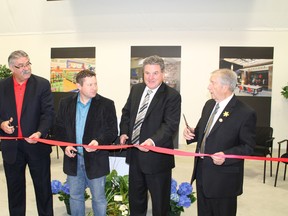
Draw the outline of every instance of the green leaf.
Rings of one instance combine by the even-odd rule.
[[[284,98],[288,99],[288,86],[285,86],[283,87],[282,88],[281,94],[285,97]]]
[[[11,74],[12,74],[10,69],[5,66],[7,65],[1,65],[0,63],[0,79],[3,79],[7,77],[11,76]]]

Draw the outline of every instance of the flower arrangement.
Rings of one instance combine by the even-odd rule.
[[[128,190],[128,175],[120,176],[118,174],[116,170],[112,170],[106,177],[105,194],[106,194],[107,204],[107,210],[106,214],[109,216],[122,216],[129,215],[129,211]]]
[[[66,183],[62,184],[59,180],[52,180],[51,184],[52,194],[59,194],[59,197],[58,198],[60,201],[69,200],[70,196],[70,194],[69,185]]]
[[[177,181],[173,179],[172,178],[171,186],[170,205],[170,211],[171,215],[180,215],[181,212],[184,212],[184,207],[186,208],[190,207],[191,204],[196,201],[196,197],[194,196],[195,192],[193,192],[193,188],[191,184],[187,182],[184,182],[179,185],[178,190],[177,187]]]
[[[123,176],[119,176],[116,170],[112,170],[108,176],[107,174],[106,180],[105,191],[107,199],[107,216],[121,216],[130,215],[129,209],[128,192],[129,185],[128,182],[128,175]],[[181,183],[177,190],[177,180],[172,179],[171,185],[170,206],[170,215],[180,215],[181,212],[184,212],[184,208],[188,208],[192,203],[196,201],[195,192],[193,192],[193,188],[191,184],[187,182]]]

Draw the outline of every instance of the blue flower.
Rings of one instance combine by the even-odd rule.
[[[171,181],[171,187],[175,187],[176,189],[177,185],[177,181],[173,179]]]
[[[192,188],[191,184],[188,183],[188,182],[184,182],[179,185],[178,194],[182,195],[186,195],[186,196],[192,193]]]
[[[172,178],[171,185],[171,194],[173,194],[177,193],[177,182],[173,179]]]
[[[62,183],[58,180],[52,180],[51,185],[52,192],[53,194],[57,194],[61,191],[62,185]]]
[[[171,193],[170,198],[171,200],[178,203],[179,201],[179,195],[176,193]]]
[[[70,194],[70,189],[68,184],[66,183],[65,182],[62,186],[61,190],[66,194]]]
[[[195,202],[196,198],[194,195],[193,188],[191,184],[187,182],[184,182],[179,185],[178,190],[177,187],[177,183],[173,178],[171,181],[171,185],[170,204],[170,212],[177,213],[185,212],[184,211],[184,207],[187,208],[194,202]]]
[[[179,201],[177,205],[180,206],[182,206],[186,208],[190,207],[191,203],[190,197],[189,199],[186,195],[183,195],[179,197]]]

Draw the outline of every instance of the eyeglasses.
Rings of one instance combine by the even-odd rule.
[[[30,67],[28,66],[32,65],[32,63],[28,61],[27,63],[23,65],[23,64],[16,66],[15,64],[14,67],[18,69],[22,69],[26,67]]]

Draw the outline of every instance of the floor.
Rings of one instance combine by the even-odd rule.
[[[288,190],[288,180],[283,181],[283,175],[284,165],[280,164],[279,176],[278,178],[277,187],[274,187],[275,172],[277,163],[273,162],[273,175],[271,178],[267,173],[265,185],[262,183],[263,177],[263,161],[257,161],[247,160],[245,163],[244,192],[238,199],[238,216],[270,216],[272,215],[283,216],[288,214],[287,202]],[[176,156],[176,168],[173,169],[173,178],[179,182],[190,181],[193,164],[193,157],[184,157]],[[9,216],[8,207],[6,185],[2,162],[2,158],[0,158],[0,191],[2,195],[0,199],[1,216]],[[51,155],[52,163],[51,169],[52,175],[52,179],[57,179],[61,181],[65,181],[65,176],[62,171],[62,153],[60,150],[60,159],[57,160],[56,147],[53,147],[53,151]],[[27,216],[36,216],[37,214],[36,206],[33,188],[30,176],[27,168]],[[54,206],[54,212],[55,216],[62,216],[67,215],[64,203],[59,201],[56,195],[53,196]],[[181,215],[186,216],[196,215],[197,210],[196,207],[196,202],[191,207],[187,208]],[[194,151],[194,146],[180,145],[180,150],[192,152]],[[118,169],[120,165],[123,169],[123,165],[113,162],[111,167]],[[86,208],[87,212],[91,211],[91,203],[86,203]],[[151,210],[149,210],[147,215],[151,215]]]

